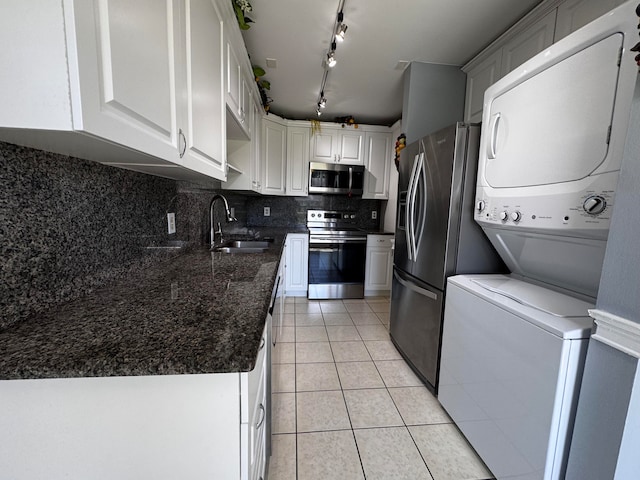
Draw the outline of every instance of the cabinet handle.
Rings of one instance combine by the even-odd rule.
[[[187,146],[186,142],[186,138],[182,130],[183,129],[179,129],[179,138],[181,138],[183,143],[183,146],[181,151],[179,155],[180,158],[184,158],[183,157],[186,151]]]
[[[256,429],[259,429],[262,425],[263,424],[266,417],[266,412],[264,407],[262,403],[261,403],[259,407],[262,413],[260,420],[256,425]]]

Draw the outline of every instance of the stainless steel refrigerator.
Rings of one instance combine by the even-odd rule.
[[[414,370],[433,392],[437,394],[445,291],[447,277],[457,274],[506,272],[506,268],[473,218],[480,131],[480,125],[457,123],[425,137],[407,146],[401,153],[399,168],[398,201],[391,308],[390,331],[391,339]]]

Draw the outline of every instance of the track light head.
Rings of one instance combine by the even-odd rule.
[[[322,95],[320,102],[319,100],[318,106],[319,108],[324,109],[326,106],[326,98],[323,96]]]
[[[316,112],[316,113],[318,117],[322,115],[322,113],[319,107],[318,109],[317,107]]]
[[[335,58],[335,52],[332,50],[328,52],[327,56],[326,63],[329,68],[333,68],[336,64],[337,62]]]
[[[343,42],[344,40],[346,31],[348,27],[345,23],[340,23],[337,29],[335,36],[335,40],[338,42]]]

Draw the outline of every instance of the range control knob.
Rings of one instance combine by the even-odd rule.
[[[522,217],[521,212],[517,211],[515,211],[510,214],[510,216],[511,220],[517,223],[518,222],[520,221]]]
[[[588,197],[583,204],[583,208],[585,212],[591,215],[598,215],[602,213],[605,209],[607,205],[606,201],[603,197],[598,195]]]
[[[503,211],[499,213],[499,216],[500,220],[505,221],[510,217],[506,211]]]
[[[478,201],[476,205],[476,209],[478,212],[482,212],[485,208],[486,204],[485,205],[485,201],[481,200],[479,201]]]

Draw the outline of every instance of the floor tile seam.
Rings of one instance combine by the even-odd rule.
[[[436,478],[430,468],[427,461],[422,453],[422,452],[418,446],[416,441],[411,431],[407,425],[407,430],[413,443],[425,465],[432,479]]]

